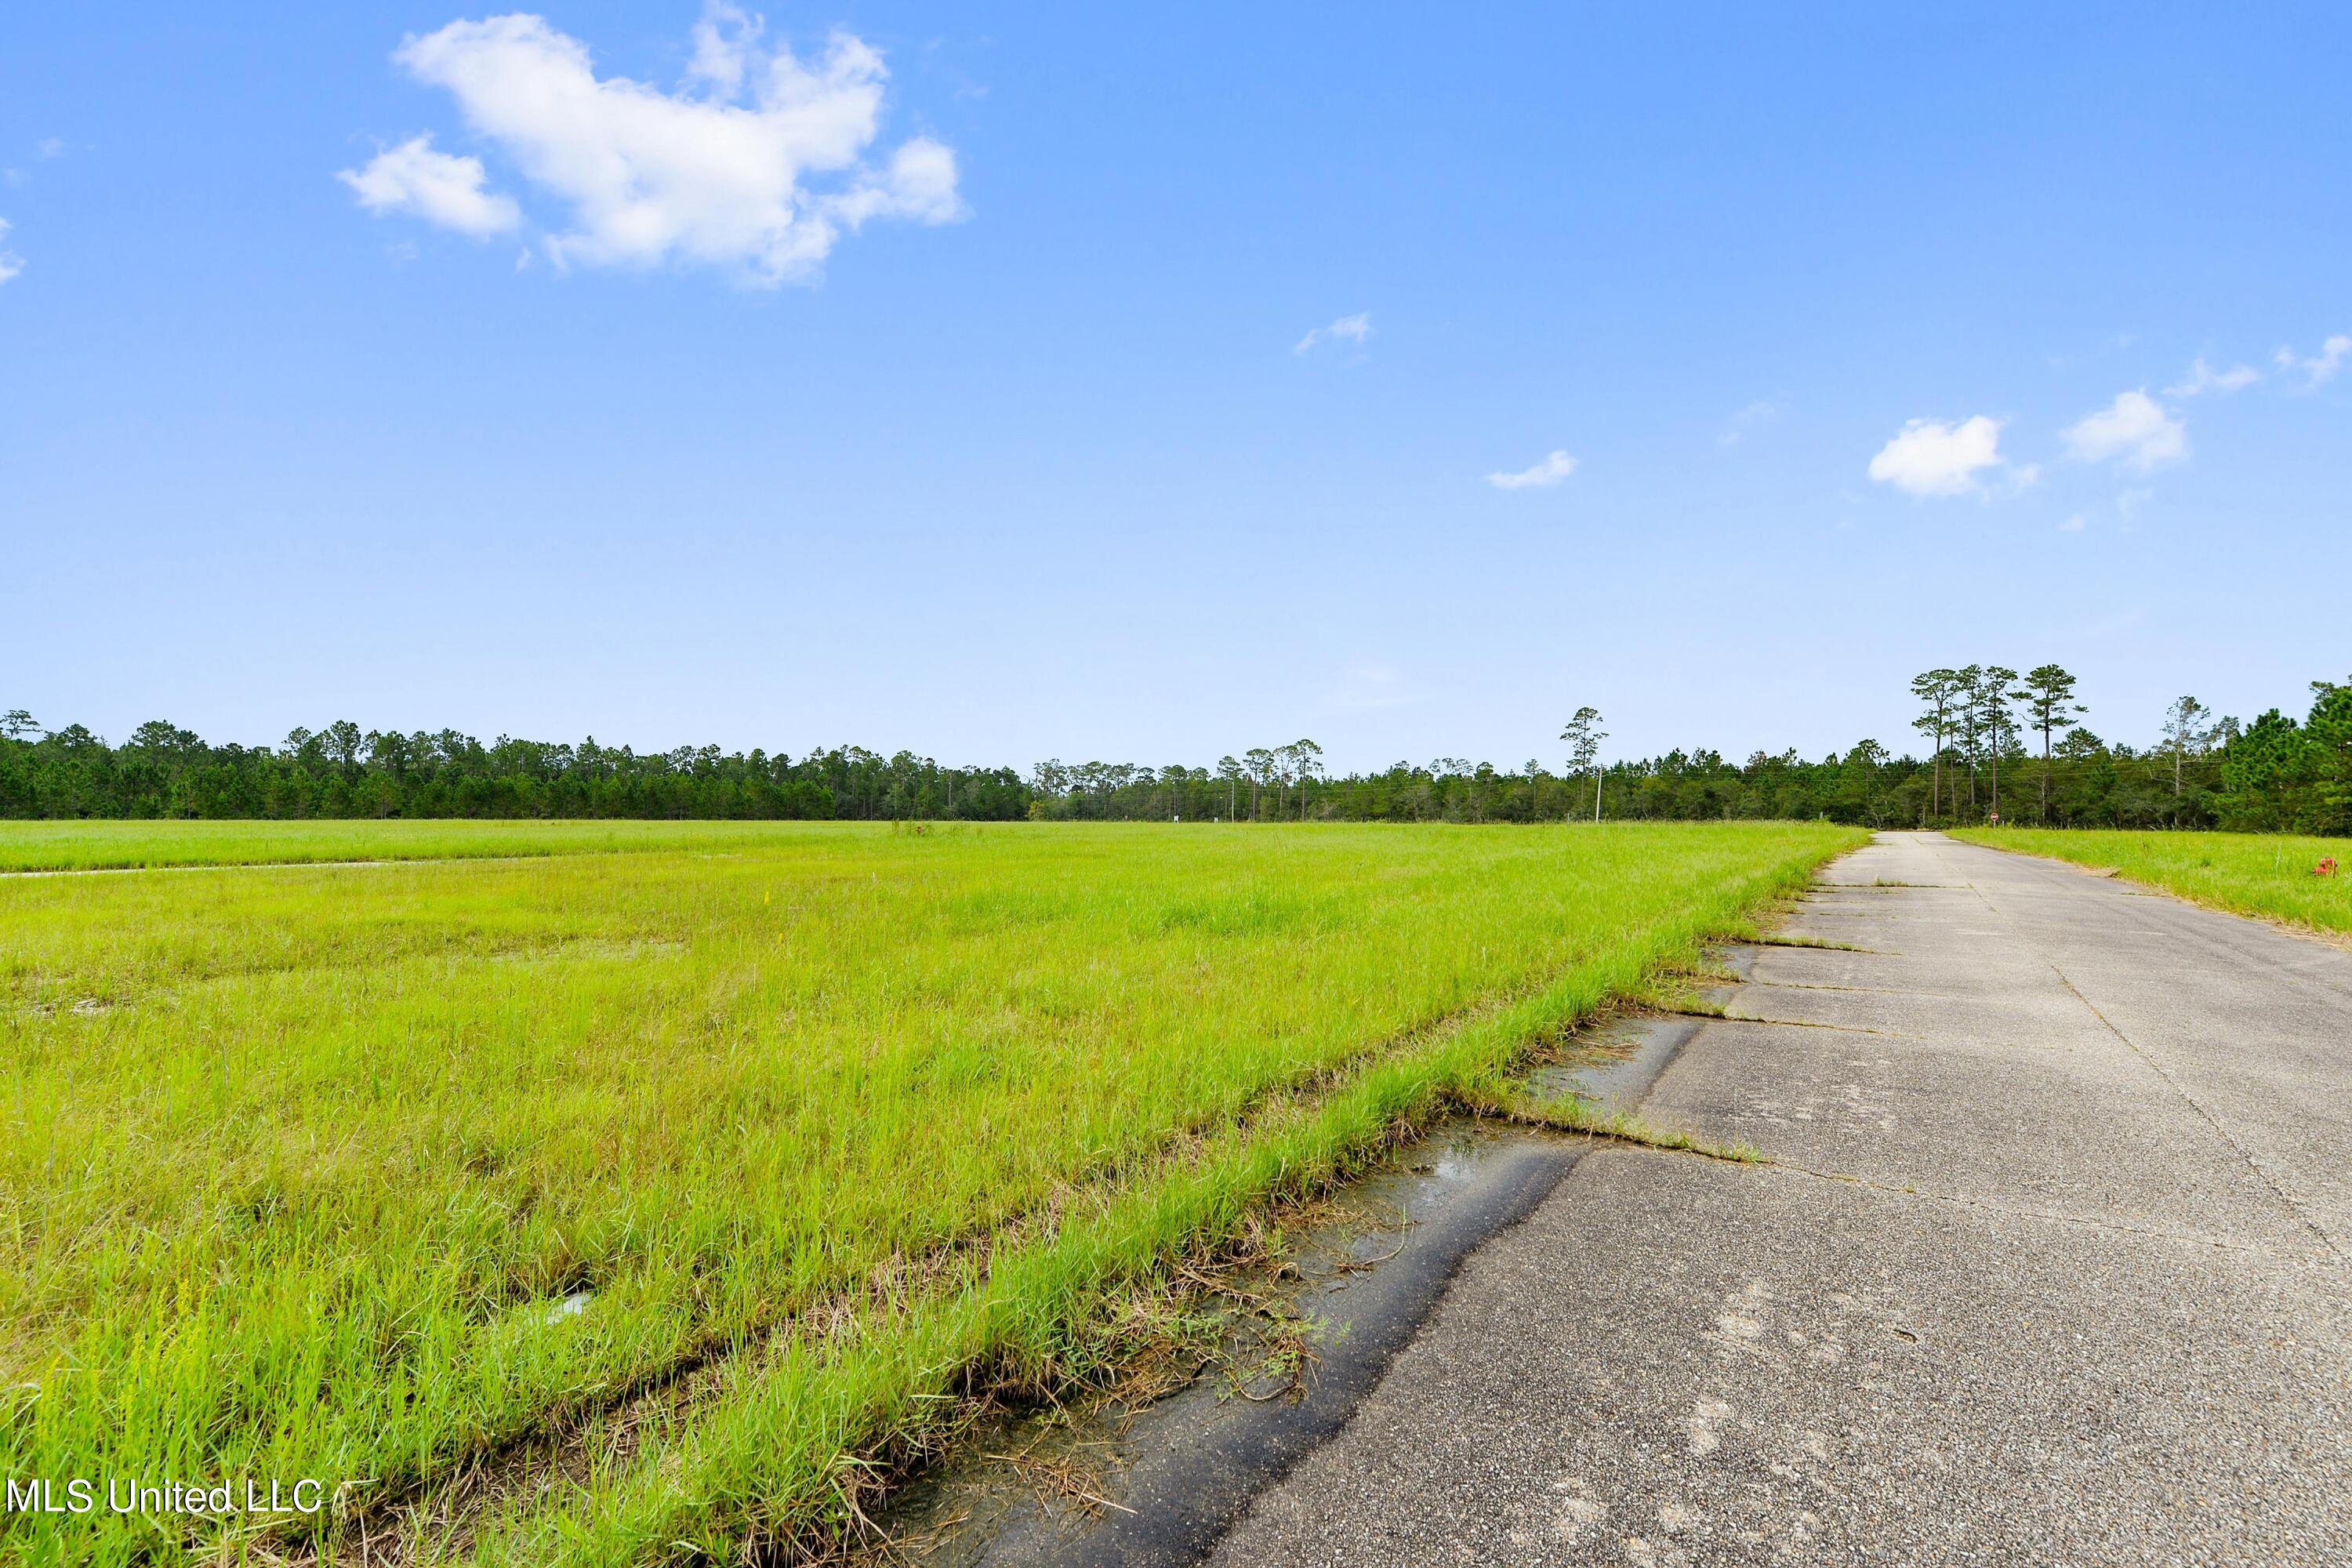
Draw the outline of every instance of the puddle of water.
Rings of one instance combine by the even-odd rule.
[[[892,1543],[887,1560],[941,1568],[1005,1568],[1009,1565],[1194,1563],[1206,1554],[1264,1485],[1338,1432],[1426,1318],[1460,1266],[1475,1247],[1532,1212],[1590,1145],[1579,1138],[1462,1118],[1442,1124],[1390,1166],[1330,1195],[1328,1218],[1303,1236],[1281,1266],[1247,1272],[1231,1283],[1263,1305],[1230,1312],[1221,1343],[1187,1384],[1140,1408],[1104,1405],[1069,1414],[1010,1415],[987,1422],[961,1453],[901,1489],[877,1521]],[[1538,1070],[1528,1085],[1538,1099],[1574,1094],[1610,1110],[1632,1110],[1704,1019],[1618,1019],[1580,1040],[1577,1062]],[[1305,1375],[1293,1379],[1297,1340],[1314,1355]],[[1293,1354],[1268,1359],[1268,1349],[1287,1337]]]
[[[1444,1124],[1405,1153],[1407,1162],[1331,1195],[1338,1214],[1303,1237],[1281,1268],[1247,1271],[1231,1283],[1261,1305],[1230,1312],[1220,1346],[1188,1384],[1139,1411],[1108,1406],[1071,1416],[1006,1416],[966,1447],[998,1458],[950,1463],[905,1489],[879,1522],[898,1542],[892,1557],[947,1568],[988,1564],[1195,1562],[1240,1512],[1263,1482],[1334,1435],[1427,1314],[1464,1257],[1480,1242],[1531,1210],[1573,1163],[1580,1147],[1569,1138],[1461,1120]],[[1313,1356],[1303,1376],[1293,1376],[1301,1343]]]
[[[1594,1032],[1588,1043],[1593,1058],[1565,1066],[1538,1068],[1528,1079],[1537,1099],[1580,1099],[1592,1103],[1604,1114],[1634,1111],[1674,1057],[1708,1020],[1696,1016],[1620,1018]]]

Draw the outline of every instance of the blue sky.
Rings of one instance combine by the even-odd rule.
[[[2344,595],[2352,530],[2352,256],[2341,9],[1859,7],[1792,24],[1745,7],[1591,9],[769,7],[763,21],[679,3],[551,5],[532,23],[444,4],[31,9],[10,21],[0,72],[0,536],[13,591],[0,626],[0,703],[119,737],[151,716],[255,743],[331,721],[668,745],[909,747],[953,763],[1094,757],[1166,763],[1311,735],[1340,769],[1434,757],[1545,758],[1578,704],[1602,709],[1617,752],[1909,744],[1907,678],[1937,663],[2068,664],[2109,738],[2145,741],[2179,692],[2246,716],[2352,672]]]

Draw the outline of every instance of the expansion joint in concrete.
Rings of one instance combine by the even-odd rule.
[[[2026,1206],[1855,1174],[1820,1169],[1766,1155],[1751,1163],[1759,1167],[1818,1180],[1853,1185],[1874,1193],[1955,1205],[2011,1217],[2210,1247],[2219,1250],[2277,1259],[2334,1261],[2341,1257],[2331,1248],[2327,1253],[2281,1253],[2277,1249],[2235,1242],[2206,1235],[2137,1225],[2110,1218]]]

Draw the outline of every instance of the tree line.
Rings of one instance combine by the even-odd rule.
[[[2053,663],[2020,672],[2000,665],[1973,665],[1922,671],[1910,685],[1921,709],[1912,724],[1929,742],[1922,823],[2002,820],[2050,826],[2218,827],[2233,830],[2352,834],[2352,683],[2313,681],[2311,707],[2302,722],[2273,708],[2250,723],[2215,713],[2192,694],[2177,698],[2161,714],[2154,743],[2139,747],[2106,742],[2088,726],[2075,675]],[[2001,792],[2004,767],[2011,785],[2005,807]]]
[[[2309,714],[2300,721],[2274,710],[2248,723],[2215,716],[2193,697],[2174,702],[2146,745],[2108,743],[2090,730],[2074,676],[2052,664],[2026,672],[1974,665],[1926,671],[1914,681],[1924,755],[1895,754],[1874,739],[1817,759],[1759,752],[1738,763],[1705,748],[1603,762],[1601,715],[1581,708],[1564,733],[1565,755],[1509,768],[1453,756],[1333,776],[1314,741],[1246,749],[1210,765],[1043,762],[1024,773],[1010,766],[953,766],[904,751],[887,756],[851,744],[792,754],[704,745],[642,754],[626,746],[475,738],[462,733],[364,730],[352,721],[292,731],[279,746],[215,744],[164,721],[151,721],[114,745],[79,724],[47,730],[21,708],[0,716],[0,817],[566,817],[1066,820],[1528,822],[1585,819],[1822,818],[1881,827],[2002,820],[2079,826],[2179,826],[2352,834],[2352,683],[2315,682]]]

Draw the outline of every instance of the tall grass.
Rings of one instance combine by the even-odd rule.
[[[2120,875],[2229,912],[2276,919],[2335,933],[2352,934],[2352,839],[2189,831],[2032,829],[2002,827],[1958,830],[1954,836],[1974,843],[2054,858]],[[2314,868],[2330,858],[2339,866],[2334,877],[2314,875]]]
[[[1305,1172],[1346,1161],[1394,1115],[1504,1061],[1535,1028],[1586,1011],[1861,836],[1796,824],[1524,829],[1017,827],[930,830],[767,826],[726,849],[0,881],[0,1374],[5,1474],[349,1479],[362,1498],[409,1498],[506,1446],[585,1421],[687,1365],[719,1356],[717,1391],[555,1502],[519,1504],[475,1541],[486,1557],[621,1559],[756,1533],[781,1540],[837,1523],[839,1457],[918,1427],[980,1363],[1048,1356],[1111,1289]],[[110,1518],[57,1524],[0,1519],[28,1555],[122,1562],[212,1539],[187,1521]]]
[[[727,850],[799,839],[824,827],[801,823],[607,820],[506,821],[421,820],[186,821],[0,821],[0,872],[541,856],[599,852]],[[866,824],[842,831],[871,831]]]

